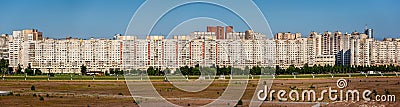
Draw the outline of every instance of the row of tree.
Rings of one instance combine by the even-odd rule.
[[[201,75],[200,71],[204,73],[208,73],[212,74],[216,71],[216,75],[229,75],[233,72],[241,74],[247,74],[248,70],[250,74],[255,75],[259,75],[267,73],[271,73],[279,75],[282,74],[313,74],[344,73],[355,73],[372,71],[389,72],[400,72],[400,66],[389,65],[387,66],[382,65],[380,66],[347,66],[339,65],[331,66],[329,65],[325,66],[315,65],[311,67],[304,63],[303,67],[296,67],[293,65],[290,66],[286,69],[284,69],[278,65],[274,68],[270,67],[265,67],[255,66],[251,67],[253,68],[245,67],[244,70],[236,68],[232,68],[231,66],[226,67],[222,67],[216,66],[215,68],[211,67],[207,68],[201,68],[197,65],[194,67],[184,66],[179,69],[174,73],[181,73],[184,75]],[[165,73],[170,73],[170,70],[161,71],[161,70],[157,68],[155,70],[153,67],[149,67],[147,70],[148,75],[163,75],[165,71],[169,71]]]
[[[20,65],[21,64],[18,64],[16,72],[16,74],[22,74],[26,73],[28,75],[40,75],[43,73],[38,69],[32,69],[30,63],[27,68],[24,69],[24,72],[21,71],[23,70]],[[0,69],[3,75],[4,74],[14,74],[13,72],[9,72],[11,71],[9,68],[9,61],[4,59],[3,57],[0,61]]]
[[[307,64],[304,64],[303,67],[295,67],[293,64],[286,69],[281,68],[278,64],[275,68],[254,66],[252,68],[246,67],[243,71],[242,69],[234,68],[230,66],[225,66],[221,67],[217,65],[218,66],[206,67],[201,67],[197,65],[193,67],[185,66],[181,67],[173,73],[181,73],[184,75],[199,75],[202,73],[200,72],[212,75],[216,74],[217,75],[230,75],[233,70],[236,73],[243,74],[247,74],[247,70],[251,75],[259,75],[262,73],[269,73],[274,72],[279,75],[280,74],[294,74],[292,73],[301,74],[316,74],[339,73],[354,73],[371,71],[392,72],[400,72],[400,66],[396,66],[392,64],[391,65],[369,66],[351,66],[337,65],[331,66],[329,65],[325,66],[315,65],[311,67]],[[172,70],[168,69],[162,70],[158,68],[153,67],[149,67],[146,71],[135,70],[127,71],[125,72],[132,73],[140,74],[157,75],[164,75],[165,73],[170,74]],[[24,69],[23,73],[21,66],[18,64],[16,71],[17,74],[21,74],[26,73],[29,75],[41,75],[43,72],[38,69],[32,69],[30,64],[28,64],[28,67]],[[9,65],[8,60],[2,59],[0,61],[0,69],[3,74],[10,74],[13,72],[9,72]],[[107,70],[105,74],[121,74],[119,75],[125,74],[123,70],[114,69],[110,69],[109,72]],[[80,68],[82,74],[86,74],[87,68],[84,64]]]
[[[37,68],[34,70],[31,68],[31,63],[30,65],[29,63],[27,68],[25,68],[24,72],[28,74],[26,75],[41,75],[42,73],[42,71]]]
[[[28,75],[42,75],[42,71],[41,70],[37,68],[35,69],[31,68],[31,66],[32,65],[28,64],[28,67],[24,69],[24,72],[22,72],[23,68],[19,65],[21,64],[18,64],[17,69],[15,73],[16,74],[22,74],[26,73]],[[9,74],[15,74],[13,72],[9,72]]]
[[[308,66],[308,64],[304,64],[303,67],[296,67],[293,65],[289,66],[287,69],[283,69],[277,65],[276,68],[276,74],[291,74],[295,73],[302,74],[318,74],[337,73],[354,73],[371,71],[390,72],[400,72],[400,66],[396,66],[392,65],[393,64],[387,66],[383,65],[379,66],[347,66],[339,65],[331,66],[329,65],[325,66],[315,65],[311,67]]]
[[[175,74],[190,75],[201,75],[202,73],[205,75],[229,75],[233,72],[232,71],[236,74],[234,75],[246,74],[251,73],[249,74],[255,75],[259,75],[261,74],[261,70],[266,68],[263,68],[258,66],[254,66],[250,69],[249,67],[245,67],[245,69],[243,70],[238,68],[234,68],[230,66],[226,67],[225,66],[221,67],[218,66],[214,67],[201,67],[198,65],[197,65],[193,67],[186,66],[180,67],[178,71],[177,69],[174,73]],[[170,69],[168,68],[164,69],[166,70],[161,70],[158,68],[150,67],[146,70],[148,75],[152,75],[156,76],[159,75],[170,74],[172,73]],[[132,70],[131,73],[140,73],[144,74],[144,72],[139,70]],[[269,68],[272,69],[274,68]]]

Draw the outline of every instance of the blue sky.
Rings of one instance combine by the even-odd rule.
[[[134,13],[144,1],[142,0],[0,0],[0,33],[10,33],[14,30],[29,29],[36,28],[43,32],[45,36],[55,38],[62,38],[66,36],[70,36],[82,38],[96,37],[100,38],[112,38],[113,35],[119,33],[124,34],[131,18]],[[379,39],[386,37],[400,37],[400,0],[303,0],[254,0],[268,21],[273,33],[280,32],[300,32],[307,36],[310,31],[316,31],[320,32],[327,31],[334,31],[338,30],[344,32],[361,31],[367,23],[369,27],[374,29],[375,37]],[[179,17],[172,17],[184,13],[188,15],[195,15],[201,6],[185,6],[170,13],[170,17],[166,17],[160,26],[157,27],[156,31],[152,32],[155,35],[168,34],[171,29],[169,26],[179,21]],[[229,16],[229,14],[219,14],[225,10],[216,7],[209,6],[206,8],[202,8],[199,13],[206,11],[221,17],[225,15]],[[243,31],[249,28],[236,21],[232,17],[232,20],[226,20],[228,24],[236,25],[234,31]],[[197,28],[196,30],[206,30]]]

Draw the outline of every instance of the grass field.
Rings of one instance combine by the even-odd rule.
[[[47,76],[28,76],[26,81],[24,80],[25,76],[7,76],[2,82],[0,79],[0,91],[12,91],[14,95],[4,96],[0,96],[0,102],[1,106],[115,106],[119,107],[138,106],[132,98],[124,80],[123,76],[119,76],[119,80],[117,81],[115,76],[110,76],[96,77],[93,81],[91,76],[74,76],[72,81],[69,75],[56,75],[55,77],[51,77],[49,82],[47,80]],[[290,75],[283,75],[277,76],[273,83],[272,88],[274,90],[289,90],[295,86],[295,90],[314,89],[319,96],[319,92],[330,87],[337,89],[336,82],[337,79],[343,77],[349,81],[347,88],[352,89],[366,90],[364,89],[374,90],[379,94],[389,93],[396,96],[400,95],[400,77],[384,75],[384,76],[377,75],[365,77],[365,75],[352,75],[350,78],[347,74],[335,75],[333,79],[329,74],[325,75],[315,75],[315,79],[310,75],[297,75],[296,80]],[[208,103],[212,101],[206,99],[216,99],[221,95],[228,84],[228,80],[216,80],[206,89],[200,92],[186,92],[174,87],[168,82],[162,82],[163,76],[152,76],[151,79],[154,86],[163,97],[175,104],[183,106],[200,106]],[[398,97],[395,102],[366,102],[362,101],[356,102],[334,102],[327,100],[322,101],[326,103],[321,106],[358,106],[362,105],[371,106],[392,106],[394,107],[400,105]],[[295,106],[299,107],[315,105],[315,103],[309,102],[286,102],[274,100],[272,101],[264,102],[262,106]],[[243,97],[242,96],[243,106],[247,106],[256,88],[258,80],[256,78],[249,81]],[[196,76],[191,76],[188,78],[192,79],[199,78]],[[201,99],[203,98],[208,98],[203,100],[189,100],[192,99]],[[31,86],[35,86],[35,90],[31,90]],[[178,97],[182,100],[177,100]],[[42,96],[43,100],[40,100]]]

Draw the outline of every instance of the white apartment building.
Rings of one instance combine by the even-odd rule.
[[[9,36],[9,61],[10,67],[17,68],[19,64],[22,68],[24,68],[28,67],[30,63],[34,58],[34,51],[35,45],[34,45],[36,41],[42,40],[42,32],[38,32],[38,30],[34,29],[30,29],[32,30],[25,30],[17,31],[13,31],[13,34]]]
[[[335,60],[336,62],[335,57],[335,55],[320,55],[315,57],[315,61],[314,64],[317,65],[324,66],[328,65],[331,66],[335,65]]]
[[[274,44],[273,40],[256,40],[234,39],[229,39],[215,40],[215,33],[211,32],[194,32],[189,36],[176,36],[172,39],[165,39],[164,36],[148,36],[145,40],[139,39],[129,41],[129,44],[123,45],[129,47],[124,47],[124,53],[130,53],[123,55],[124,62],[131,62],[129,63],[123,63],[123,67],[127,69],[145,69],[150,66],[151,66],[163,69],[167,68],[176,68],[187,65],[192,66],[198,65],[203,66],[211,66],[215,65],[224,66],[234,66],[238,67],[253,66],[259,65],[260,66],[264,66],[268,65],[273,66],[275,53]]]
[[[369,38],[353,38],[351,41],[350,46],[351,50],[350,63],[351,66],[369,66],[371,65],[370,60],[370,44],[372,43],[373,39]]]
[[[87,66],[89,71],[106,71],[110,69],[119,69],[122,62],[122,52],[121,48],[122,42],[119,40],[97,39],[93,39],[85,40],[71,38],[67,38],[62,40],[48,39],[44,39],[40,41],[35,42],[34,56],[34,60],[29,60],[29,63],[32,63],[32,68],[39,68],[42,72],[57,73],[80,73],[80,67],[83,65]]]
[[[0,58],[2,58],[6,60],[10,59],[9,58],[9,35],[7,34],[2,34],[0,38]]]
[[[286,68],[290,66],[290,65],[294,65],[296,67],[301,67],[305,64],[311,65],[311,66],[315,64],[315,56],[316,58],[315,52],[315,48],[314,39],[312,38],[298,38],[294,40],[275,40],[276,44],[276,56],[275,61],[276,59],[276,64],[280,66],[281,67]]]
[[[386,38],[382,41],[373,41],[371,48],[371,65],[400,65],[400,39]]]
[[[198,65],[203,66],[211,66],[215,65],[224,66],[233,66],[243,68],[247,66],[268,66],[273,67],[276,65],[285,68],[293,65],[297,67],[302,67],[305,63],[310,66],[317,65],[323,66],[328,65],[334,66],[335,64],[357,66],[386,65],[392,64],[400,66],[400,39],[394,39],[388,38],[382,41],[375,40],[367,35],[354,32],[350,34],[338,32],[325,32],[322,34],[315,32],[311,32],[308,38],[302,38],[300,33],[293,34],[289,32],[276,34],[274,39],[268,39],[262,34],[254,32],[250,30],[243,33],[239,32],[226,32],[226,39],[216,39],[216,32],[193,32],[189,35],[179,36],[174,36],[170,39],[167,39],[163,36],[148,36],[144,39],[139,39],[135,36],[128,36],[116,35],[113,40],[107,39],[95,39],[93,38],[86,40],[68,37],[64,39],[42,39],[42,33],[34,29],[32,30],[13,31],[13,35],[2,35],[0,42],[1,56],[4,58],[9,58],[10,67],[17,68],[18,65],[25,69],[28,65],[35,69],[39,69],[46,73],[80,73],[80,66],[85,65],[89,71],[100,71],[104,72],[113,69],[121,69],[125,70],[134,69],[146,69],[151,66],[163,69],[168,68],[176,68],[187,65],[192,66]]]

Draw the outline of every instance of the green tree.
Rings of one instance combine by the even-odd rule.
[[[159,75],[164,75],[164,72],[159,69],[161,68],[156,68],[155,74],[156,73],[155,75],[161,76]]]
[[[320,68],[319,65],[317,65],[315,64],[311,69],[313,70],[311,71],[317,74],[318,74],[322,73],[320,72]]]
[[[293,74],[291,73],[295,72],[295,68],[294,65],[290,65],[286,70],[286,74]]]
[[[35,71],[36,76],[37,75],[41,75],[42,73],[42,71],[40,69],[36,68]]]
[[[28,74],[26,75],[34,75],[34,71],[30,69],[26,68],[24,71],[26,73]]]
[[[396,67],[392,64],[390,64],[387,70],[389,72],[396,71]]]
[[[308,63],[304,64],[300,72],[300,73],[304,74],[308,74],[312,73],[309,66],[308,67]]]
[[[284,72],[280,67],[279,65],[276,65],[275,70],[276,68],[276,74],[284,74]]]
[[[31,68],[31,64],[28,64],[28,66],[25,70],[25,74],[26,73],[29,75],[35,75],[33,70]]]
[[[250,68],[250,74],[255,75],[261,75],[261,67],[257,66],[253,66],[251,70]]]
[[[297,73],[301,72],[301,69],[297,67],[296,66],[294,72]]]
[[[16,73],[18,74],[22,74],[22,66],[21,68],[20,64],[18,64]]]
[[[3,57],[0,61],[0,70],[2,70],[2,74],[3,73],[7,72],[9,64],[7,59],[6,61]],[[4,71],[4,69],[5,69],[5,70]]]
[[[180,71],[182,75],[189,75],[190,69],[187,65],[186,66],[180,67]]]
[[[164,71],[166,74],[171,74],[171,70],[167,67]]]
[[[114,69],[110,68],[110,70],[109,68],[110,74],[115,74],[115,73]]]
[[[151,65],[147,70],[147,74],[150,75],[155,75],[156,74],[155,70],[156,71]]]
[[[230,68],[230,65],[229,67],[223,66],[222,68],[218,66],[217,67],[217,74],[220,75],[230,75],[231,66]]]
[[[82,75],[85,75],[87,71],[87,68],[84,64],[80,67]]]
[[[193,67],[191,71],[192,71],[192,74],[190,75],[200,75],[201,73],[199,69],[199,67]]]
[[[121,70],[118,69],[114,72],[117,74],[121,75],[125,72],[122,70]]]

